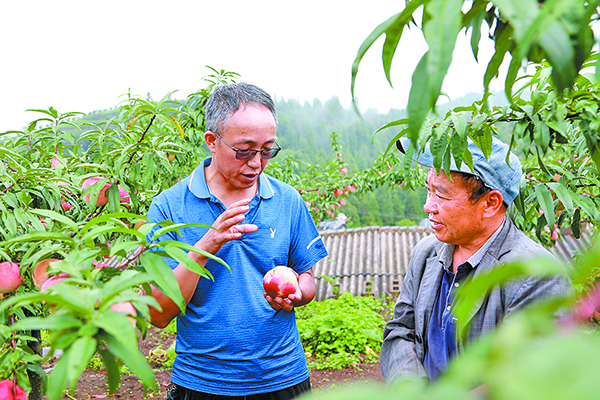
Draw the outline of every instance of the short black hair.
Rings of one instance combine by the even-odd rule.
[[[461,172],[455,172],[461,176],[466,188],[470,193],[469,200],[476,202],[494,189],[487,186],[483,180],[479,177],[475,175],[467,173]],[[503,205],[506,210],[509,207],[503,199]]]

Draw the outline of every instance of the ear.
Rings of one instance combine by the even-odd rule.
[[[205,132],[204,140],[212,154],[216,154],[216,143],[217,137],[215,133],[211,131],[206,131],[208,132]]]
[[[484,218],[490,218],[496,215],[504,210],[503,203],[503,197],[501,193],[497,190],[492,190],[486,194],[484,198],[482,203],[484,208],[483,212]]]

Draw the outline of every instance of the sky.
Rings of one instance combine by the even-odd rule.
[[[182,98],[207,85],[201,79],[211,72],[206,66],[240,73],[242,81],[260,86],[277,99],[312,101],[317,98],[323,102],[336,95],[345,107],[351,106],[351,66],[361,44],[378,25],[403,8],[404,0],[340,1],[336,0],[194,1],[173,0],[167,1],[108,0],[104,1],[44,1],[3,1],[0,8],[0,131],[19,130],[38,115],[26,109],[46,109],[53,105],[60,113],[74,111],[87,112],[115,107],[128,90],[145,98],[148,92],[156,101],[175,89],[173,98]],[[361,109],[374,108],[385,114],[391,108],[405,109],[413,70],[427,47],[420,31],[414,29],[404,33],[394,59],[391,76],[393,89],[386,80],[381,61],[382,37],[375,43],[363,59],[358,74],[355,91]],[[452,64],[442,90],[454,98],[482,90],[483,67],[478,65],[470,51],[466,38],[457,43]],[[484,45],[479,60],[489,59],[491,46]]]

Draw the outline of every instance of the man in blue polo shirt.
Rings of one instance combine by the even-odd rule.
[[[210,271],[215,281],[203,278],[171,259],[166,259],[173,270],[188,305],[184,315],[168,296],[153,288],[153,294],[163,310],[151,309],[152,324],[163,328],[177,316],[176,357],[171,378],[174,386],[168,390],[172,399],[258,399],[281,400],[290,399],[310,390],[309,372],[295,321],[294,308],[308,303],[314,298],[316,289],[312,268],[327,252],[303,200],[295,189],[262,173],[270,158],[275,157],[280,149],[276,141],[276,111],[271,97],[259,87],[243,83],[219,86],[213,93],[205,106],[206,126],[205,141],[212,154],[185,179],[156,197],[151,205],[148,217],[153,223],[168,220],[178,223],[204,223],[218,229],[195,227],[181,230],[182,236],[164,234],[159,240],[180,240],[221,258],[230,266],[231,272],[221,264],[198,253],[188,252],[189,257]],[[279,265],[289,266],[298,274],[300,292],[285,298],[271,298],[263,292],[262,279],[267,270]]]

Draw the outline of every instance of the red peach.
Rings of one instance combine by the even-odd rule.
[[[55,285],[61,281],[70,276],[70,274],[66,273],[60,273],[56,276],[54,276],[47,279],[42,285],[40,289],[40,293],[45,291],[51,286]]]
[[[17,384],[15,389],[16,397],[13,396],[13,381],[9,379],[4,380],[0,381],[0,400],[27,400],[27,393]]]
[[[122,203],[129,203],[130,201],[130,193],[124,189],[119,185],[118,186],[120,201]]]
[[[56,168],[61,165],[61,161],[56,157],[53,157],[51,161],[51,168]],[[65,158],[62,158],[63,163],[67,161]]]
[[[14,291],[21,286],[22,282],[19,264],[8,261],[3,261],[5,262],[0,263],[0,293],[9,293]]]
[[[137,313],[134,307],[131,302],[119,302],[121,303],[116,303],[110,306],[110,309],[116,312],[128,314],[128,320],[129,318],[131,324],[135,327],[136,323],[135,317]]]
[[[104,186],[100,191],[97,198],[96,203],[96,207],[102,206],[108,203],[108,198],[106,195],[106,190],[111,186],[109,182],[106,182]],[[87,186],[89,186],[105,179],[101,177],[90,177],[83,182],[81,188],[83,192]],[[83,195],[83,200],[89,203],[90,199],[90,193]]]
[[[293,270],[286,266],[277,266],[270,270],[264,275],[263,282],[263,286],[265,291],[271,298],[280,297],[284,298],[299,292],[299,286],[297,277]]]
[[[47,270],[50,263],[60,260],[58,259],[48,259],[42,261],[38,263],[34,269],[32,276],[34,283],[36,287],[40,288],[47,279],[48,279],[48,275]]]

